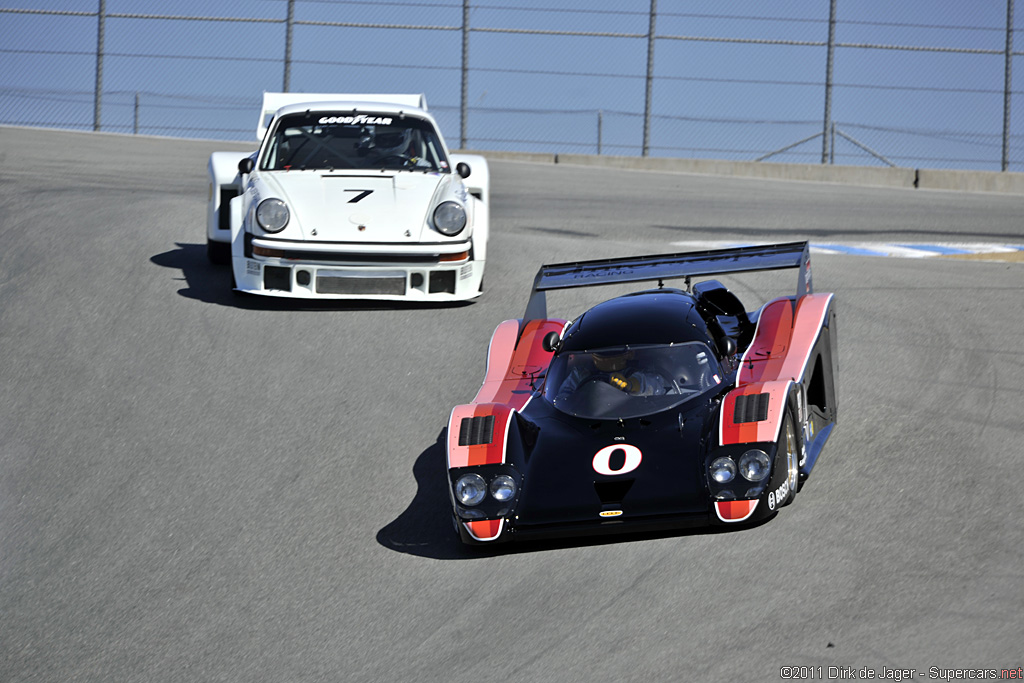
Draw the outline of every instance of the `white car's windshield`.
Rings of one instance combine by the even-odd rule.
[[[719,385],[723,378],[722,370],[710,349],[700,341],[679,344],[630,347],[626,346],[576,352],[562,352],[553,359],[545,380],[544,397],[562,412],[588,419],[625,419],[647,415],[674,407]]]
[[[305,112],[281,116],[272,132],[260,163],[260,170],[365,169],[382,169],[445,172],[450,170],[438,135],[430,121],[407,115],[401,116],[392,113],[350,112]]]

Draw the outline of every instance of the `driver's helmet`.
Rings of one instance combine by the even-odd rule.
[[[408,128],[394,129],[386,126],[381,128],[374,127],[373,138],[373,149],[377,158],[385,158],[391,156],[400,156],[406,154],[409,148],[412,130]]]
[[[609,373],[622,371],[626,366],[627,363],[633,356],[632,352],[623,350],[621,351],[616,350],[611,352],[596,352],[592,354],[595,365],[598,371]]]

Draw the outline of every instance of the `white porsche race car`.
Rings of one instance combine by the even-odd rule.
[[[211,180],[207,230],[208,258],[214,263],[231,264],[235,290],[245,293],[311,299],[362,299],[448,301],[471,299],[481,294],[489,228],[489,169],[483,156],[450,155],[422,95],[374,94],[370,95],[265,93],[257,132],[263,143],[256,153],[213,152],[208,168]]]

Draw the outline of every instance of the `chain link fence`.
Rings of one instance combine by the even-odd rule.
[[[230,140],[253,140],[262,92],[423,92],[450,145],[470,149],[988,170],[1024,170],[1023,124],[1013,122],[1013,65],[1023,53],[1014,48],[1014,0],[984,0],[974,3],[891,2],[880,0],[780,0],[774,3],[657,0],[617,3],[586,0],[223,0],[215,6],[196,0],[38,0],[0,9],[0,120],[2,124]]]

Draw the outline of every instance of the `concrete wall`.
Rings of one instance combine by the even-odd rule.
[[[501,159],[540,163],[551,163],[639,170],[806,181],[862,185],[977,192],[990,192],[1024,194],[1024,173],[848,166],[813,164],[785,164],[781,163],[593,155],[472,151],[491,159]]]

